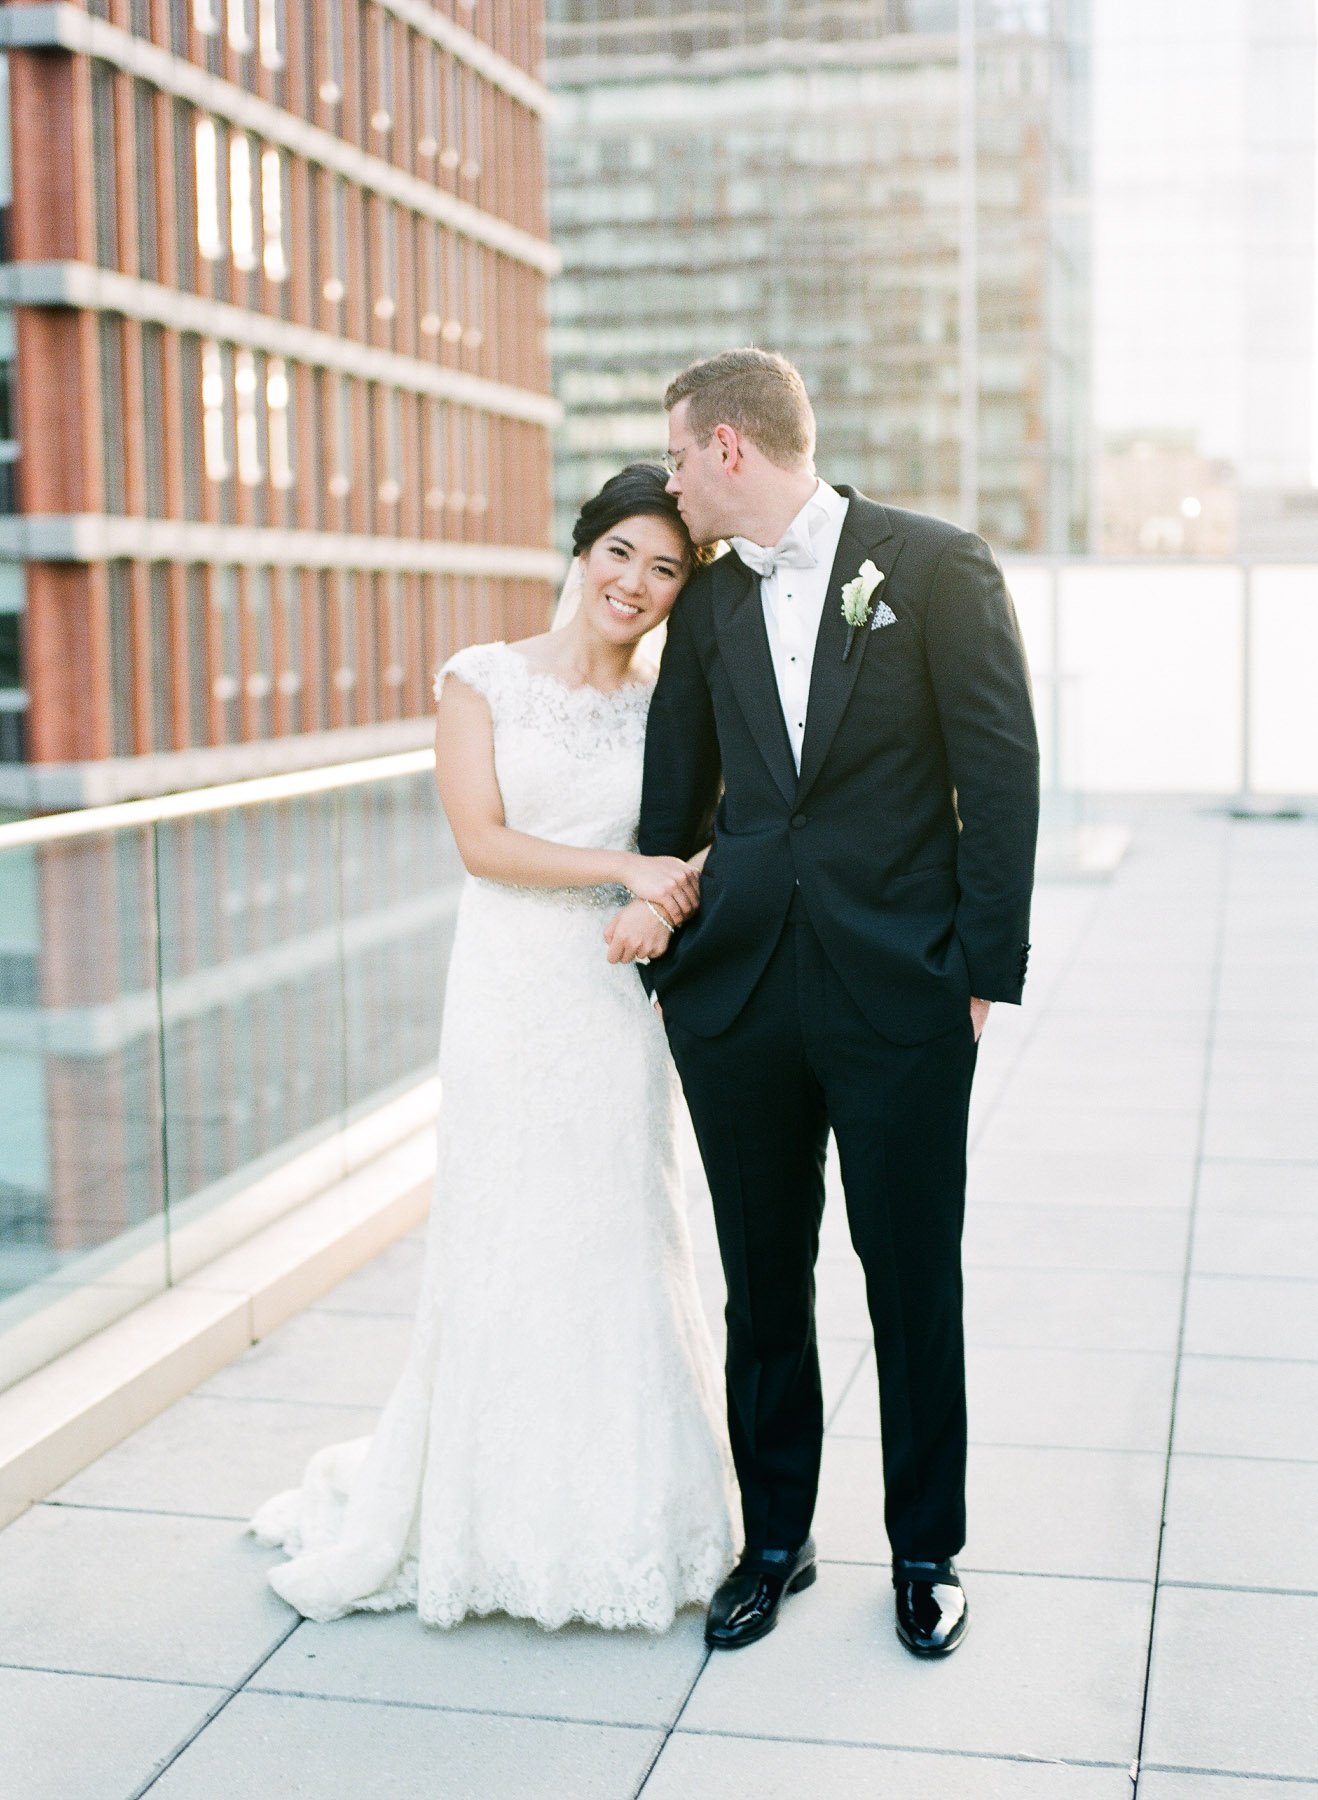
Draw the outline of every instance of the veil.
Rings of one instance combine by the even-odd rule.
[[[557,631],[567,624],[575,615],[580,605],[582,593],[582,567],[579,559],[574,555],[569,562],[568,572],[551,616],[550,631]]]

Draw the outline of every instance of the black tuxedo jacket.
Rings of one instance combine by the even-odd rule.
[[[691,855],[712,839],[697,913],[643,976],[670,1018],[698,1036],[714,1036],[733,1022],[769,960],[796,886],[826,954],[876,1031],[897,1043],[921,1043],[967,1019],[969,997],[1019,1002],[1025,976],[1038,811],[1038,753],[1029,679],[1017,618],[997,563],[983,539],[935,518],[882,506],[843,486],[849,504],[817,639],[799,778],[791,753],[770,654],[758,581],[733,553],[696,572],[673,611],[648,723],[638,848],[645,854]],[[885,576],[871,603],[887,602],[896,622],[855,630],[849,655],[840,592],[868,557]]]

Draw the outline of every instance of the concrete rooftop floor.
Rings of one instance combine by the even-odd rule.
[[[993,1011],[977,1079],[966,1250],[971,1419],[971,1537],[960,1563],[975,1615],[965,1647],[946,1664],[917,1664],[895,1641],[881,1520],[876,1397],[861,1286],[836,1203],[826,1221],[819,1304],[830,1421],[817,1526],[822,1576],[760,1646],[708,1659],[694,1613],[661,1639],[485,1620],[437,1634],[408,1614],[302,1623],[263,1582],[272,1555],[241,1534],[241,1521],[322,1443],[368,1431],[402,1360],[419,1266],[419,1238],[406,1239],[0,1533],[0,1739],[5,1800],[379,1800],[385,1796],[496,1800],[799,1800],[1130,1800],[1279,1800],[1318,1790],[1318,836],[1314,822],[1236,822],[1186,803],[1108,808],[1135,828],[1131,852],[1111,882],[1040,889],[1027,1006]],[[704,1286],[716,1320],[722,1292],[705,1197],[693,1180],[692,1211]]]

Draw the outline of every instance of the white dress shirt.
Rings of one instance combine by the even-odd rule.
[[[840,493],[821,480],[778,544],[768,550],[733,536],[730,546],[761,575],[761,596],[769,645],[789,740],[798,774],[800,770],[814,655],[829,581],[849,503]]]

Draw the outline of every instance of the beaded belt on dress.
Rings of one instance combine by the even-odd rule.
[[[471,877],[477,887],[546,904],[558,910],[587,911],[616,910],[628,903],[632,896],[626,887],[610,885],[591,887],[538,887],[499,882],[481,877]]]

